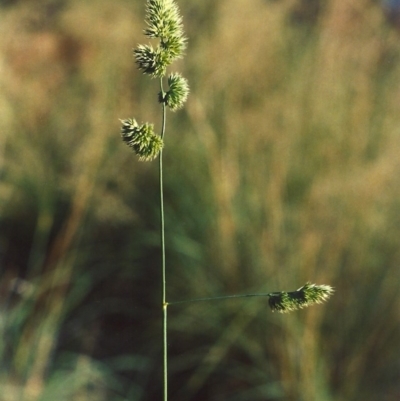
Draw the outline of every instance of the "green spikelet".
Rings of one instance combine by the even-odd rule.
[[[325,285],[318,285],[308,282],[296,291],[288,292],[276,292],[268,294],[269,298],[269,305],[272,311],[277,311],[283,313],[296,310],[315,304],[321,303],[325,301],[333,294],[334,290],[331,286]]]

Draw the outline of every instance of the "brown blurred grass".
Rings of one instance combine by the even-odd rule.
[[[295,289],[308,280],[334,285],[338,291],[329,303],[289,315],[271,315],[264,300],[172,307],[170,313],[170,388],[172,399],[182,400],[394,400],[398,398],[399,316],[399,140],[399,33],[387,24],[379,7],[364,0],[325,3],[316,17],[299,18],[306,5],[296,1],[254,2],[237,0],[215,2],[179,2],[190,41],[186,56],[176,68],[184,71],[191,85],[191,95],[184,111],[168,116],[165,159],[168,297],[173,300],[202,296]],[[1,12],[1,172],[0,195],[3,332],[7,339],[2,347],[1,400],[77,399],[81,400],[118,399],[153,400],[161,393],[161,343],[159,303],[159,261],[156,165],[139,163],[118,138],[118,119],[132,116],[141,121],[161,122],[156,100],[157,83],[139,75],[132,61],[131,48],[145,40],[142,35],[144,3],[124,1],[71,1],[55,12],[44,0],[38,7],[24,1]],[[11,295],[9,282],[22,276],[33,290]]]

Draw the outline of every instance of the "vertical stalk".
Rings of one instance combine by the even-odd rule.
[[[165,231],[164,212],[163,189],[163,152],[161,148],[159,156],[159,173],[160,195],[160,220],[161,242],[161,256],[162,278],[162,299],[163,321],[163,400],[167,401],[168,397],[168,386],[167,363],[167,313],[166,290],[166,268],[165,245]],[[162,104],[162,118],[161,139],[164,139],[166,119],[166,107],[164,101]],[[161,96],[164,97],[163,83],[162,78],[160,78],[160,86]]]

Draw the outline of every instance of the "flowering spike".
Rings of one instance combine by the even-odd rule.
[[[138,124],[135,119],[127,119],[123,120],[120,120],[122,124],[121,131],[121,136],[123,141],[134,150],[135,153],[139,156],[139,160],[144,161],[150,161],[157,157],[163,146],[163,141],[158,135],[154,134],[153,125],[146,123],[142,125]]]
[[[150,45],[139,45],[134,51],[134,55],[139,68],[143,73],[151,75],[153,77],[163,77],[166,73],[166,67],[171,64],[174,59],[182,57],[187,41],[183,33],[182,19],[177,6],[173,0],[148,0],[146,11],[146,22],[148,26],[143,33],[150,38],[157,38],[161,41],[155,49]]]
[[[306,284],[297,290],[292,292],[276,292],[268,294],[269,298],[269,305],[272,311],[277,311],[283,313],[296,310],[315,304],[321,303],[325,301],[333,294],[334,290],[330,285],[318,285],[307,282]]]
[[[160,103],[165,103],[170,108],[172,112],[182,108],[187,99],[189,92],[189,88],[187,80],[178,73],[174,73],[169,75],[168,80],[169,89],[163,96],[160,92],[159,97]]]
[[[166,72],[166,67],[171,63],[170,58],[167,52],[160,47],[155,49],[150,45],[138,45],[137,49],[134,50],[134,55],[139,69],[145,74],[151,75],[153,77],[160,77],[164,76]]]
[[[146,0],[146,19],[147,27],[144,31],[145,35],[152,39],[158,39],[159,44],[155,47],[149,44],[139,44],[133,51],[137,66],[144,74],[148,74],[153,78],[160,78],[161,89],[163,85],[163,79],[166,75],[167,67],[177,58],[182,57],[187,41],[183,31],[182,19],[179,13],[179,9],[174,0]],[[162,149],[165,124],[160,135],[155,135],[153,125],[147,123],[139,126],[135,119],[122,120],[121,134],[123,141],[137,153],[140,160],[150,160],[155,158]],[[187,80],[177,74],[171,74],[168,79],[169,89],[166,93],[162,88],[158,98],[160,103],[167,106],[173,111],[177,110],[182,107],[187,98],[189,91]]]
[[[180,38],[184,43],[185,39],[183,33],[183,28],[182,19],[179,13],[178,5],[172,0],[148,0],[146,8],[146,22],[148,26],[144,33],[150,38],[159,38],[163,40],[167,38],[175,37]]]

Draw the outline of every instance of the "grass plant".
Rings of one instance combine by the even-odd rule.
[[[165,233],[163,177],[163,143],[166,130],[166,107],[174,111],[181,109],[186,100],[189,92],[187,80],[177,73],[169,74],[168,79],[169,90],[165,91],[163,80],[166,74],[168,66],[177,58],[182,57],[186,44],[186,39],[183,33],[183,27],[177,4],[172,0],[147,0],[146,28],[145,35],[151,39],[159,39],[159,44],[155,49],[150,45],[139,45],[134,51],[137,65],[142,72],[154,78],[159,78],[160,90],[158,97],[159,102],[162,106],[162,117],[161,132],[158,137],[153,131],[153,126],[147,123],[139,126],[135,119],[121,120],[122,128],[121,133],[123,141],[134,150],[141,160],[152,160],[159,155],[159,177],[160,211],[161,266],[162,288],[161,302],[163,314],[163,399],[167,401],[168,397],[167,315],[166,270]]]
[[[182,21],[177,5],[173,0],[148,0],[146,4],[146,19],[147,27],[143,33],[149,38],[159,40],[158,46],[154,48],[150,45],[139,44],[134,51],[137,66],[144,73],[153,78],[158,78],[160,83],[159,102],[162,106],[162,122],[160,135],[155,134],[153,125],[148,123],[139,125],[134,118],[121,120],[122,125],[121,134],[122,139],[138,156],[140,161],[150,161],[159,156],[160,228],[161,250],[162,303],[163,319],[163,400],[168,401],[168,362],[167,309],[168,305],[172,305],[191,302],[212,301],[235,298],[245,298],[262,296],[269,297],[269,305],[272,311],[289,312],[317,303],[321,303],[329,298],[333,292],[332,286],[324,285],[318,285],[307,283],[296,291],[222,296],[210,297],[171,302],[167,302],[166,258],[165,237],[164,196],[163,173],[163,155],[164,139],[166,131],[166,108],[169,107],[173,111],[181,109],[186,101],[189,91],[187,80],[177,73],[173,73],[168,76],[168,91],[164,91],[164,79],[167,73],[167,67],[176,59],[182,57],[187,41],[184,35]]]
[[[398,399],[399,387],[397,376],[400,344],[399,208],[400,190],[399,107],[400,53],[398,27],[387,20],[378,2],[298,1],[178,1],[189,40],[185,58],[172,64],[189,80],[191,93],[182,111],[168,117],[164,156],[165,243],[168,280],[168,394],[175,401],[225,400],[312,401],[389,401]],[[69,401],[152,401],[161,398],[163,368],[160,262],[159,176],[156,163],[139,162],[115,135],[118,118],[132,115],[150,121],[161,132],[158,78],[147,80],[129,56],[133,39],[142,37],[145,2],[126,0],[66,0],[60,3],[38,0],[34,2],[3,2],[0,7],[0,69],[0,314],[2,341],[0,345],[0,401],[64,400]],[[267,297],[171,304],[175,301],[213,297],[223,294],[253,294],[297,288],[308,281],[330,284],[339,290],[329,303],[286,314],[270,313]],[[56,247],[62,234],[67,226],[74,235],[70,246]],[[51,259],[58,247],[58,259]]]

